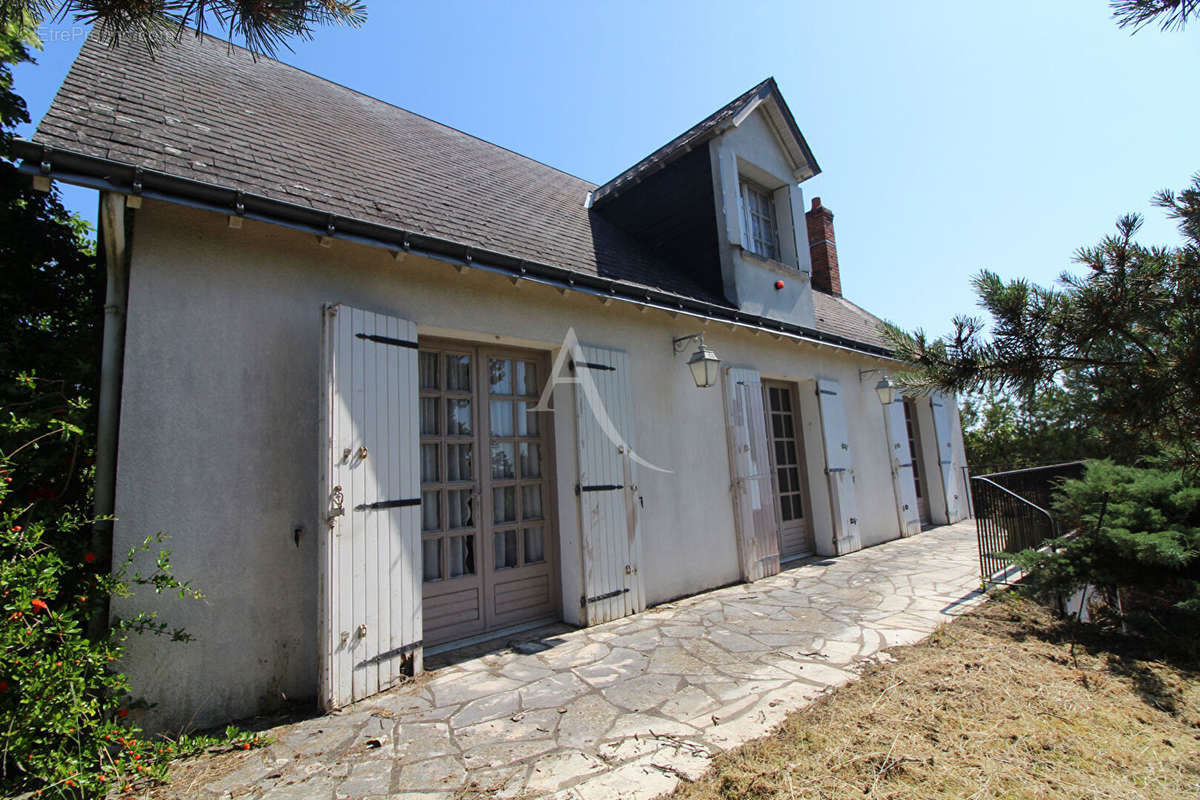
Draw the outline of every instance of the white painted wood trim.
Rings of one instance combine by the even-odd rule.
[[[632,459],[634,420],[629,356],[622,350],[582,344],[579,351],[586,366],[576,362],[576,400],[580,536],[583,560],[583,588],[581,615],[588,626],[629,615],[645,609],[644,583],[640,570],[641,550],[637,471]],[[616,442],[605,427],[606,420],[615,426]],[[591,396],[597,398],[601,409],[593,408]],[[620,487],[590,491],[589,487]],[[582,382],[590,381],[594,394]]]
[[[917,498],[912,454],[907,433],[904,409],[904,398],[898,395],[891,404],[884,407],[888,449],[899,528],[901,536],[911,536],[921,531],[920,515]]]
[[[954,468],[955,454],[952,421],[952,411],[953,397],[941,392],[935,392],[930,395],[930,402],[934,423],[934,430],[937,449],[937,459],[946,509],[947,521],[952,523],[966,516],[962,508],[965,503]]]
[[[848,430],[843,396],[838,381],[829,379],[818,379],[816,383],[821,414],[823,441],[826,460],[826,470],[833,513],[835,549],[838,556],[862,548],[858,515],[858,506],[854,478],[852,454],[850,450]]]
[[[735,531],[742,577],[748,582],[779,573],[780,567],[779,537],[762,394],[761,374],[755,369],[747,367],[726,367],[724,382],[727,438],[731,469],[731,492],[734,504]]]
[[[324,709],[338,708],[390,688],[400,681],[405,663],[419,673],[422,659],[420,516],[419,447],[417,350],[402,343],[416,343],[415,323],[338,304],[325,309],[322,413],[319,554],[320,698]],[[407,504],[372,506],[402,501]]]
[[[721,197],[719,199],[724,212],[727,242],[732,245],[745,246],[743,231],[741,187],[736,155],[730,148],[720,144],[717,149],[720,172]]]

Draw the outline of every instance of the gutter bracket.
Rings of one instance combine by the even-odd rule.
[[[338,223],[333,214],[270,197],[250,193],[255,209],[246,214],[243,195],[238,195],[243,205],[240,213],[250,218],[309,233],[324,247],[331,247],[334,236],[378,247],[394,247],[401,242],[406,250],[411,248],[418,254],[454,265],[460,272],[466,270],[464,252],[474,268],[511,277],[523,275],[513,266],[519,259],[511,254],[486,250],[476,252],[474,247],[424,234],[420,244],[413,246],[410,233],[388,225],[349,218]],[[736,327],[756,327],[769,331],[777,329],[815,346],[822,344],[884,358],[894,358],[890,349],[843,336],[746,314],[710,301],[681,297],[665,290],[650,291],[603,276],[583,274],[542,262],[532,262],[534,269],[523,277],[558,288],[586,293],[608,306],[615,300],[644,304],[669,313],[682,313]],[[60,151],[20,138],[13,142],[14,157],[19,160],[18,171],[33,175],[35,187],[49,188],[48,172],[52,165],[60,180],[76,185],[128,195],[134,165],[65,150]],[[219,187],[145,168],[144,175],[153,178],[146,195],[158,200],[228,214],[233,187]]]
[[[43,147],[42,156],[38,166],[39,172],[34,174],[32,178],[33,187],[36,191],[45,192],[49,192],[51,188],[51,177],[52,169],[51,156],[52,150],[48,147]]]

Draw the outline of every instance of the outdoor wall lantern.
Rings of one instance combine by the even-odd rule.
[[[713,350],[704,344],[703,332],[673,339],[673,351],[677,355],[683,351],[690,340],[696,340],[698,348],[688,361],[688,366],[697,387],[704,388],[714,386],[718,381],[720,360]]]
[[[886,406],[891,404],[896,399],[897,393],[897,384],[888,377],[885,370],[881,369],[873,369],[869,370],[860,370],[860,382],[865,375],[877,372],[882,372],[881,380],[876,384],[875,389],[882,405]]]

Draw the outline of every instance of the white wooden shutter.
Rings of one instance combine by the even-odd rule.
[[[903,397],[897,396],[892,403],[884,407],[898,519],[901,536],[910,536],[920,532],[921,525],[916,492],[913,462],[905,417]]]
[[[837,381],[829,379],[818,379],[817,386],[828,480],[833,518],[835,551],[839,555],[859,550],[862,546],[859,531],[857,501],[843,396]]]
[[[624,351],[587,345],[581,345],[582,360],[573,358],[572,366],[579,381],[590,381],[596,392],[589,392],[583,384],[576,386],[579,468],[576,489],[579,499],[584,580],[581,603],[585,624],[592,625],[633,614],[646,608],[639,567],[641,548],[636,466],[632,459],[634,417],[628,356]]]
[[[724,213],[727,239],[730,245],[740,244],[744,247],[748,246],[745,237],[745,226],[743,222],[743,202],[736,156],[731,150],[721,147],[718,151],[720,169],[722,209]]]
[[[950,404],[952,400],[946,395],[940,392],[933,392],[930,397],[937,449],[937,454],[947,511],[947,522],[951,523],[963,518],[965,514],[961,511],[961,493],[958,488],[958,482],[954,474],[953,459],[954,453]]]
[[[738,201],[738,219],[740,223],[741,244],[744,249],[752,249],[752,243],[750,240],[752,228],[752,223],[750,217],[750,209],[748,205],[748,199],[745,185],[739,182],[737,195]]]
[[[760,374],[755,369],[732,367],[725,370],[725,399],[726,421],[732,476],[731,488],[735,517],[735,528],[743,580],[752,581],[780,572],[779,534],[776,514]]]
[[[418,380],[415,323],[338,304],[325,308],[324,396],[322,427],[319,581],[320,601],[320,697],[325,709],[337,708],[387,689],[398,682],[406,663],[413,672],[420,672],[422,635]]]

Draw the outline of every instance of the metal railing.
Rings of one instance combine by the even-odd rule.
[[[972,495],[976,521],[981,574],[984,583],[1009,585],[1018,582],[1025,574],[1006,556],[1028,549],[1040,549],[1049,540],[1059,536],[1057,521],[1049,510],[1053,489],[1063,480],[1083,476],[1084,461],[972,477]]]
[[[1045,509],[1051,508],[1053,491],[1063,480],[1080,478],[1084,475],[1086,461],[1073,461],[1050,465],[980,474],[979,477],[986,478],[1031,502]]]

